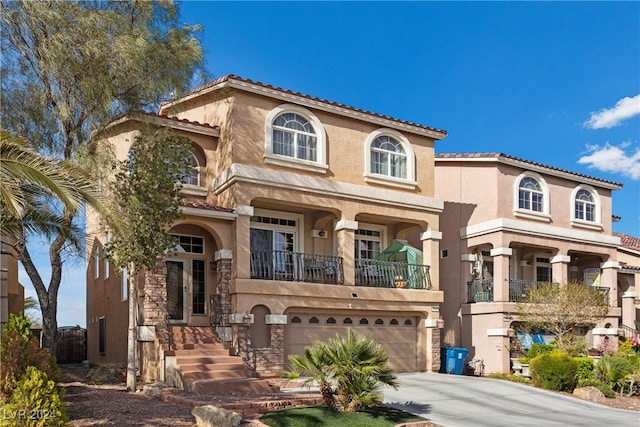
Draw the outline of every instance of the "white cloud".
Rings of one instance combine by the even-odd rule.
[[[592,129],[609,128],[614,127],[619,125],[621,121],[625,120],[640,114],[640,94],[632,98],[626,97],[619,100],[613,108],[603,109],[597,112],[592,112],[590,118],[582,124],[584,126]]]
[[[628,154],[624,150],[631,145],[628,143],[623,143],[617,146],[607,143],[603,146],[597,145],[587,145],[587,149],[590,154],[582,157],[578,160],[578,164],[585,164],[592,168],[607,172],[620,174],[628,177],[634,180],[640,180],[640,148],[636,148],[635,151]]]

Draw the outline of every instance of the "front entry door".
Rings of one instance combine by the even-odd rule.
[[[180,323],[185,321],[184,308],[185,310],[184,297],[186,288],[185,275],[185,266],[183,261],[166,261],[167,271],[166,281],[167,287],[167,312],[169,317],[169,321]]]

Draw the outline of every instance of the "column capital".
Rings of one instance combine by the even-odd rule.
[[[236,210],[237,214],[240,215],[253,216],[254,214],[254,208],[253,206],[245,205],[237,205]]]
[[[550,263],[552,264],[559,263],[567,263],[567,264],[571,262],[571,257],[567,255],[556,255],[550,259]]]
[[[233,258],[233,254],[232,250],[228,249],[223,249],[216,251],[214,254],[214,260],[217,261],[223,259],[231,259]]]
[[[495,248],[491,249],[490,254],[492,256],[512,256],[513,252],[512,248],[506,247],[497,247],[499,248]]]
[[[346,230],[351,230],[353,231],[358,229],[358,221],[348,220],[339,220],[338,222],[337,220],[335,227],[335,231]]]
[[[605,269],[612,268],[617,269],[621,266],[620,265],[618,261],[609,261],[602,263],[600,267],[601,269]]]
[[[420,234],[420,238],[422,241],[427,240],[442,240],[442,233],[443,232],[430,230],[431,231],[426,231]]]

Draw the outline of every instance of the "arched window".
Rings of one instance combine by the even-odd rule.
[[[343,320],[343,324],[351,324],[353,323],[351,318],[346,318]]]
[[[593,188],[587,185],[578,185],[573,191],[571,201],[572,216],[571,221],[573,226],[590,228],[595,229],[602,229],[601,222],[601,202],[597,191]]]
[[[415,179],[415,161],[413,149],[409,141],[400,133],[391,129],[380,129],[370,133],[365,142],[365,181],[405,188],[415,188],[416,184]]]
[[[514,216],[537,220],[548,221],[552,220],[549,214],[549,191],[547,183],[542,176],[536,173],[527,171],[523,173],[515,180],[514,187]]]
[[[520,181],[519,188],[519,208],[539,212],[543,212],[543,193],[540,185],[533,177],[525,177]]]
[[[405,179],[407,174],[406,163],[407,165],[407,157],[402,146],[399,141],[392,137],[387,135],[381,135],[374,140],[371,145],[371,172],[377,174]]]
[[[304,108],[290,104],[283,104],[270,112],[266,117],[265,130],[265,162],[267,163],[319,172],[325,172],[328,167],[326,163],[326,147],[324,130],[320,121],[312,112]]]
[[[596,207],[593,195],[589,191],[582,189],[577,192],[575,199],[575,219],[593,222],[595,221],[595,211]]]
[[[183,176],[182,183],[187,185],[200,186],[200,168],[198,162],[196,158],[193,154],[190,154],[188,160],[187,158],[188,163],[181,172]]]

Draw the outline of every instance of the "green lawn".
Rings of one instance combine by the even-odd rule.
[[[259,420],[270,427],[333,427],[337,426],[344,427],[390,427],[400,423],[420,421],[425,419],[403,411],[386,407],[373,408],[369,410],[354,413],[329,411],[325,406],[311,406],[309,407],[298,407],[267,413]]]

